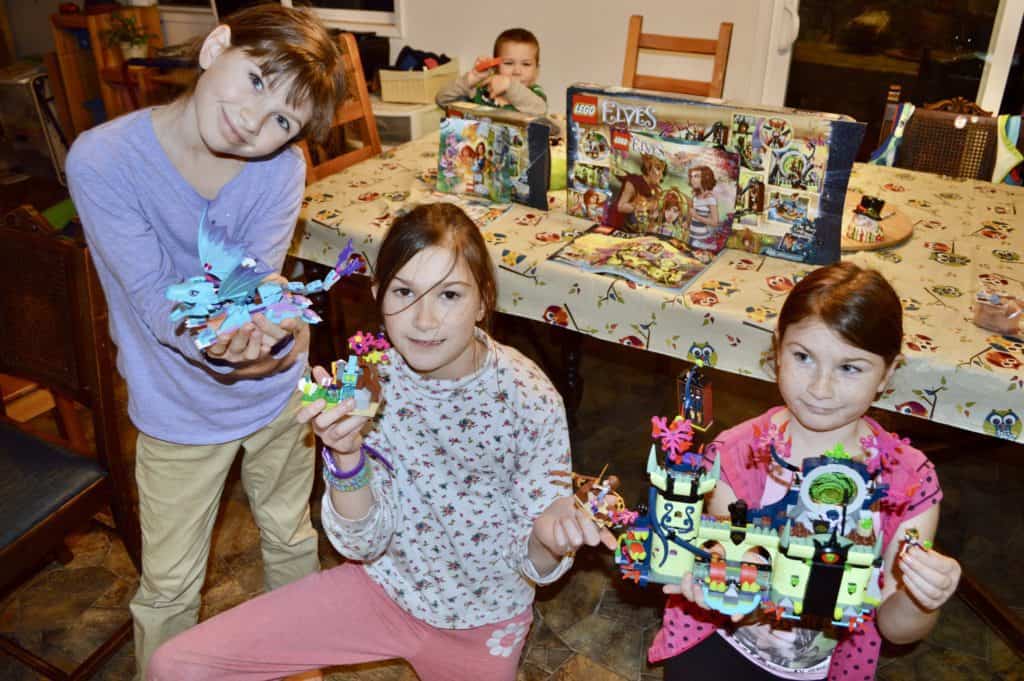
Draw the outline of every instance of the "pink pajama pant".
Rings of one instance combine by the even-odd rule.
[[[185,631],[159,648],[150,661],[147,672],[149,681],[195,681],[208,679],[250,681],[279,678],[313,669],[398,658],[408,660],[422,681],[513,681],[532,618],[532,607],[506,621],[470,629],[452,630],[435,628],[406,613],[357,564],[347,563],[330,570],[316,573],[247,602]]]

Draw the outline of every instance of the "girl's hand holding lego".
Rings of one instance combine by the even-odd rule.
[[[601,528],[583,511],[576,507],[574,496],[558,498],[535,520],[530,538],[530,559],[541,574],[549,573],[564,556],[573,552],[583,545],[596,546],[601,543],[613,550],[617,542],[614,537],[607,529]]]
[[[251,322],[230,333],[218,336],[217,341],[205,351],[208,356],[234,364],[244,364],[258,361],[269,356],[272,348],[279,342],[296,331],[302,323],[296,319],[284,320],[281,325],[273,324],[261,314],[255,314]]]
[[[663,593],[671,595],[680,595],[687,600],[692,602],[701,608],[708,609],[704,599],[702,586],[693,579],[692,573],[686,573],[679,584],[667,584],[663,586]],[[741,614],[737,614],[730,617],[733,622],[738,622],[746,616]]]
[[[933,550],[917,546],[911,546],[899,556],[900,579],[907,593],[923,608],[930,611],[939,608],[954,594],[961,576],[961,567],[957,560]]]
[[[349,414],[355,407],[355,401],[350,398],[327,410],[326,400],[320,399],[300,408],[296,417],[300,423],[310,422],[316,435],[331,449],[337,462],[342,466],[349,466],[354,462],[347,461],[348,457],[358,457],[363,440],[362,429],[370,418],[363,416],[350,416]],[[313,380],[319,383],[331,377],[323,367],[316,366],[313,370]]]

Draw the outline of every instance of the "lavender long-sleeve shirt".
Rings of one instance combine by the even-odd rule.
[[[270,158],[250,162],[211,200],[204,198],[181,176],[159,143],[152,125],[151,109],[141,109],[85,132],[77,139],[67,158],[67,174],[72,197],[82,220],[90,250],[108,302],[111,336],[118,349],[117,364],[129,387],[129,416],[138,429],[155,438],[181,444],[210,444],[230,441],[253,433],[276,417],[286,405],[306,364],[303,360],[281,373],[257,379],[234,380],[225,369],[211,366],[196,348],[191,337],[168,319],[173,303],[164,297],[167,286],[202,273],[198,251],[198,223],[205,208],[208,221],[227,227],[231,239],[247,244],[248,253],[279,271],[291,239],[303,195],[304,159],[293,146]]]

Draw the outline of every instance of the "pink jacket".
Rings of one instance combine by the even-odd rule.
[[[924,454],[896,435],[886,432],[876,421],[864,416],[875,437],[864,443],[870,470],[882,467],[890,489],[882,510],[884,543],[888,547],[900,525],[940,502],[942,494],[934,467]],[[706,450],[705,465],[710,468],[715,456],[722,456],[722,478],[751,509],[760,506],[768,472],[767,444],[775,433],[770,418],[783,407],[776,407],[721,434]],[[657,662],[682,653],[703,641],[728,621],[716,613],[699,608],[679,596],[671,596],[667,602],[662,627],[657,634],[648,653],[650,662]],[[881,638],[874,621],[868,621],[856,631],[845,635],[834,649],[827,679],[831,681],[867,681],[873,679],[878,660]]]

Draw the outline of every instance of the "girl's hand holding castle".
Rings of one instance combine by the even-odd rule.
[[[898,562],[899,576],[906,591],[920,606],[929,611],[939,608],[954,594],[961,576],[961,567],[957,560],[933,550],[913,545],[901,554]]]
[[[663,586],[663,593],[671,595],[679,595],[704,609],[708,609],[703,597],[703,588],[693,578],[692,573],[687,573],[683,578],[680,584],[667,584]],[[746,616],[740,614],[731,616],[732,622],[738,622]]]

